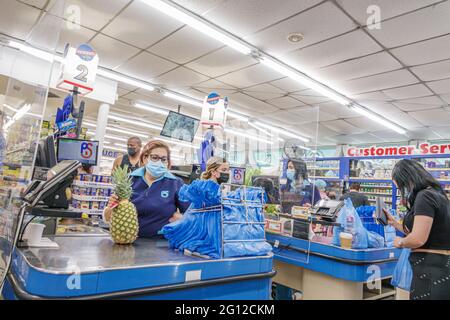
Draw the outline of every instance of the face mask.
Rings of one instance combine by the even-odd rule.
[[[167,171],[167,167],[159,160],[158,162],[154,162],[150,161],[146,164],[146,170],[151,176],[155,178],[159,178],[163,176]]]
[[[295,179],[295,170],[287,170],[286,172],[286,176],[289,180],[294,181]]]
[[[129,156],[134,156],[137,152],[135,148],[128,148],[127,151]]]
[[[220,173],[220,177],[216,179],[219,184],[226,183],[227,183],[230,177],[230,174],[228,173]]]

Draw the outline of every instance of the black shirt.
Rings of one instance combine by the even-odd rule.
[[[433,222],[427,242],[421,248],[427,249],[446,250],[450,250],[450,203],[445,195],[433,189],[423,189],[417,195],[412,210],[405,215],[404,222],[405,225],[409,231],[413,231],[414,216],[427,216],[433,218]]]
[[[340,201],[344,200],[348,198],[350,198],[352,202],[354,207],[357,208],[361,206],[366,206],[370,205],[368,198],[366,195],[357,192],[351,191],[341,196]]]
[[[140,168],[140,163],[139,161],[133,166],[131,163],[127,154],[124,154],[120,166],[122,169],[126,164],[128,167],[128,173],[130,173]]]

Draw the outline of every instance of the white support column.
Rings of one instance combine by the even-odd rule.
[[[96,132],[95,133],[95,140],[99,140],[98,157],[98,165],[94,170],[94,174],[99,174],[100,168],[100,163],[102,158],[104,141],[104,137],[106,133],[106,130],[110,108],[110,104],[101,104],[98,112]]]

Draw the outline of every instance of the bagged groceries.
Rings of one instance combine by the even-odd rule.
[[[411,266],[409,260],[411,249],[406,248],[401,250],[402,251],[396,266],[394,270],[392,279],[391,284],[395,287],[408,291],[410,291],[410,288],[412,280],[413,274]]]

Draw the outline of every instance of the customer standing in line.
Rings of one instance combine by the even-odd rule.
[[[360,184],[358,183],[352,183],[350,186],[350,190],[342,196],[341,196],[340,200],[342,201],[348,198],[350,198],[354,207],[357,208],[361,206],[368,206],[370,205],[368,197],[364,194],[360,193]]]
[[[140,160],[142,144],[142,140],[138,137],[130,137],[127,142],[127,154],[119,156],[114,162],[112,172],[118,167],[124,168],[122,167],[128,166],[128,172],[130,173],[140,168],[142,164]]]
[[[410,292],[410,300],[424,299],[431,300],[450,300],[450,204],[439,182],[417,162],[412,160],[401,160],[394,166],[392,178],[406,203],[408,211],[401,225],[385,210],[389,223],[407,236],[403,238],[395,238],[394,245],[399,248],[408,248],[412,249],[409,260],[411,264],[413,275]]]

